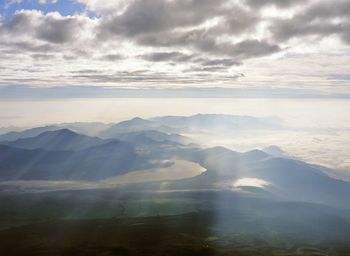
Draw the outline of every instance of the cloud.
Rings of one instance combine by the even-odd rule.
[[[94,84],[109,86],[122,86],[129,82],[131,87],[137,82],[137,87],[144,86],[157,82],[157,86],[183,86],[197,84],[201,86],[220,86],[225,83],[229,86],[252,86],[261,85],[281,87],[304,86],[335,86],[344,89],[348,81],[328,79],[334,74],[345,76],[348,65],[343,59],[337,62],[338,56],[345,56],[349,53],[350,35],[349,2],[344,0],[333,1],[327,0],[311,0],[307,1],[295,0],[239,0],[121,0],[117,1],[97,0],[76,0],[87,8],[72,15],[64,15],[58,12],[47,12],[44,6],[42,10],[19,10],[7,14],[6,18],[0,19],[0,58],[5,61],[0,70],[0,85],[48,86]],[[91,70],[91,73],[73,73],[71,72]],[[50,4],[55,1],[42,1]]]
[[[227,67],[236,65],[240,65],[241,63],[229,58],[224,58],[226,59],[220,59],[206,60],[201,64],[204,66],[222,66]]]
[[[4,8],[6,9],[11,8],[9,7],[16,4],[20,4],[26,1],[29,1],[27,0],[4,0]],[[55,4],[59,1],[57,0],[37,0],[38,3],[42,5],[51,4]],[[30,0],[32,1],[34,0]]]
[[[220,0],[214,2],[209,0],[193,0],[175,1],[153,0],[136,0],[131,2],[131,3],[122,14],[117,13],[109,16],[102,23],[100,28],[102,33],[106,33],[129,36],[130,37],[143,34],[155,33],[163,31],[168,31],[180,27],[193,26],[198,25],[205,21],[209,16],[214,17],[224,11],[223,6],[226,1]]]
[[[100,60],[111,61],[111,62],[120,60],[124,58],[121,54],[105,54],[107,55],[102,55],[100,58]]]
[[[174,47],[185,46],[191,50],[206,52],[210,54],[215,54],[231,56],[238,53],[240,59],[255,57],[254,54],[257,53],[257,57],[279,51],[279,46],[268,45],[267,40],[243,40],[239,43],[221,42],[222,37],[236,36],[253,29],[259,20],[255,14],[249,13],[242,8],[236,5],[227,5],[227,1],[207,1],[189,0],[183,1],[141,0],[131,2],[124,12],[116,14],[112,14],[102,21],[99,27],[99,34],[105,38],[114,36],[132,38],[137,44],[152,47]],[[214,23],[200,28],[196,27],[210,21]],[[158,62],[158,57],[153,59]],[[260,52],[257,48],[261,48]]]
[[[8,120],[19,119],[23,117],[18,115],[5,116],[1,116],[0,114],[0,120]]]
[[[4,8],[7,9],[12,5],[21,3],[23,0],[4,0]]]
[[[162,88],[150,85],[142,88],[136,88],[130,87],[131,80],[117,88],[105,86],[78,86],[80,85],[72,86],[37,87],[17,86],[0,86],[0,99],[4,102],[8,100],[24,99],[26,98],[38,100],[43,99],[74,98],[116,98],[120,97],[131,98],[207,98],[287,98],[300,99],[304,98],[311,99],[350,99],[350,93],[344,95],[330,90],[327,94],[321,90],[311,90],[293,89],[269,88],[262,87],[240,88],[210,87],[212,88],[198,87],[196,83],[181,88],[175,87]],[[80,73],[90,74],[95,71],[85,70]],[[236,74],[236,76],[244,76],[244,74]],[[257,147],[258,145],[253,146]]]
[[[37,27],[37,38],[46,41],[54,43],[63,43],[70,42],[75,39],[75,36],[79,28],[79,24],[77,19],[71,18],[62,18],[58,16],[56,17],[51,15],[46,18],[45,23]]]
[[[306,36],[314,36],[322,38],[326,36],[335,35],[339,36],[345,43],[349,44],[350,42],[349,38],[350,34],[350,19],[348,14],[350,13],[350,2],[345,0],[341,0],[337,1],[318,1],[303,10],[289,19],[276,20],[271,26],[271,30],[276,40],[281,41],[285,41],[294,38],[298,38]]]
[[[76,2],[85,5],[88,10],[100,16],[108,14],[115,12],[123,12],[125,9],[133,0],[119,0],[115,1],[107,0],[76,0]]]
[[[58,44],[69,43],[81,38],[84,33],[84,27],[88,24],[89,18],[77,15],[75,16],[62,16],[57,12],[53,12],[46,14],[36,10],[20,10],[22,11],[17,11],[9,21],[4,21],[0,26],[0,32],[7,36],[12,40],[17,39],[29,39]]]
[[[37,1],[41,4],[55,4],[59,1],[57,0],[39,0]]]
[[[295,5],[304,4],[308,2],[308,0],[245,0],[246,4],[252,8],[260,8],[268,6],[276,6],[282,8],[287,8]]]
[[[194,57],[191,55],[184,54],[180,52],[154,52],[152,53],[146,54],[139,56],[143,59],[154,62],[166,61],[179,62],[183,62],[191,60]]]
[[[249,186],[261,188],[264,188],[271,185],[270,183],[264,180],[255,178],[243,178],[236,180],[233,184],[233,188],[236,188]]]

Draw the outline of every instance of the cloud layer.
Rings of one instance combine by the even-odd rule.
[[[17,85],[49,87],[56,86],[92,85],[142,87],[152,86],[159,87],[211,87],[245,87],[249,86],[282,87],[313,87],[322,88],[326,91],[336,87],[345,91],[349,84],[348,74],[349,66],[348,56],[350,45],[350,2],[346,0],[295,0],[291,1],[263,0],[128,0],[115,1],[97,0],[75,0],[85,6],[85,11],[63,16],[60,12],[45,12],[38,10],[20,8],[23,1],[5,1],[5,6],[19,6],[16,12],[9,17],[0,18],[0,57],[3,61],[0,65],[0,86]],[[40,4],[57,4],[57,1],[40,1]]]

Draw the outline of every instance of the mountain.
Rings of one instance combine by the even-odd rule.
[[[92,180],[96,181],[126,173],[131,170],[135,170],[139,168],[147,168],[153,166],[135,153],[133,146],[128,143],[115,140],[101,145],[78,151],[58,151],[39,149],[24,149],[16,148],[4,145],[0,145],[0,180]]]
[[[80,134],[92,136],[97,136],[103,138],[115,138],[122,133],[137,132],[150,130],[168,133],[199,132],[197,131],[208,132],[229,131],[247,129],[274,129],[282,127],[279,120],[274,118],[261,118],[246,116],[223,115],[217,114],[198,114],[191,116],[171,116],[157,117],[149,119],[143,119],[138,117],[128,120],[120,122],[115,125],[96,122],[89,123],[87,122],[65,123],[33,128],[21,131],[13,131],[0,135],[0,141],[13,141],[22,138],[34,137],[46,131],[53,131],[63,129],[68,129]]]
[[[53,131],[61,129],[59,127],[54,125],[49,125],[51,126],[38,127],[29,129],[22,131],[12,131],[2,135],[0,135],[0,141],[14,141],[21,138],[25,138],[38,136],[40,134],[47,131]]]
[[[70,130],[66,129],[59,129],[61,130],[50,131],[46,131],[34,137],[18,139],[18,140],[7,142],[0,142],[1,144],[19,148],[30,149],[35,149],[40,148],[48,150],[78,150],[106,143],[105,141],[96,137],[91,137],[83,135],[78,134]]]
[[[176,128],[184,124],[194,127],[197,125],[210,126],[209,120],[221,120],[226,119],[233,120],[232,116],[218,115],[197,115],[190,117],[169,117],[146,120],[138,118],[122,122],[107,129],[113,139],[105,140],[76,133],[67,129],[62,129],[44,132],[34,137],[5,142],[0,148],[0,180],[59,180],[80,180],[99,181],[134,171],[156,168],[170,160],[184,160],[198,164],[207,170],[203,173],[195,177],[174,181],[170,181],[165,184],[151,183],[140,185],[139,189],[157,190],[161,189],[176,190],[224,190],[239,191],[260,196],[269,197],[292,201],[301,201],[324,204],[332,206],[350,208],[350,200],[347,196],[350,192],[350,183],[336,179],[328,175],[331,171],[323,167],[292,159],[281,157],[259,150],[254,150],[243,153],[235,152],[224,147],[202,148],[194,144],[188,144],[189,140],[183,135],[162,132],[158,130],[141,130],[147,127],[162,127],[166,124]],[[270,151],[280,151],[275,147],[269,147]]]
[[[117,134],[131,132],[146,130],[155,130],[167,133],[176,133],[200,131],[209,131],[213,132],[218,131],[230,131],[240,129],[275,129],[281,126],[278,119],[270,118],[259,118],[247,116],[240,116],[216,114],[199,114],[191,116],[171,116],[157,117],[149,119],[148,120],[137,117],[130,120],[123,121],[112,126],[99,134],[100,137],[105,138],[114,138]]]
[[[123,121],[114,125],[98,134],[100,135],[99,136],[103,138],[112,138],[116,137],[120,134],[123,133],[136,132],[148,130],[156,130],[161,132],[165,132],[167,133],[173,131],[171,128],[150,120],[143,119],[138,117],[137,117],[130,120]]]
[[[220,130],[227,131],[238,129],[273,129],[281,127],[279,120],[272,118],[261,118],[246,116],[225,115],[219,114],[199,114],[191,116],[170,116],[158,117],[149,119],[162,125],[171,127],[177,130],[177,132],[182,131],[200,131],[207,130],[216,131]]]
[[[107,129],[112,125],[108,124],[99,122],[75,122],[73,123],[67,123],[57,124],[55,125],[61,129],[68,129],[80,134],[82,134],[90,136],[96,136],[103,131]]]
[[[11,132],[20,131],[24,129],[19,127],[13,126],[9,126],[5,127],[0,127],[0,136],[7,133]]]
[[[191,139],[181,135],[172,133],[169,134],[155,130],[141,130],[143,131],[139,131],[124,133],[114,134],[113,138],[115,138],[121,140],[130,142],[136,144],[142,144],[156,142],[157,144],[162,143],[173,143],[178,144],[187,145],[194,142]]]
[[[270,146],[263,148],[262,151],[268,153],[266,154],[272,155],[278,157],[282,157],[286,155],[286,153],[279,147],[275,145],[270,145]]]
[[[68,129],[78,133],[91,136],[95,136],[101,132],[108,129],[112,125],[103,123],[95,122],[77,122],[75,123],[67,123],[57,124],[39,127],[28,129],[21,131],[10,131],[4,134],[0,135],[0,141],[13,141],[18,139],[23,138],[35,137],[44,132],[50,131],[54,131],[62,129]]]
[[[207,189],[236,189],[235,184],[239,180],[248,181],[249,186],[253,186],[261,189],[261,191],[267,192],[276,197],[285,200],[313,202],[339,207],[345,207],[350,208],[350,200],[346,195],[350,194],[350,183],[341,180],[335,179],[325,174],[323,168],[297,160],[285,158],[273,157],[262,151],[258,150],[250,151],[246,153],[238,153],[221,147],[211,148],[212,149],[187,150],[185,154],[178,153],[178,158],[183,158],[198,163],[208,170],[197,177],[169,184],[169,189],[179,188],[184,189],[194,188]]]
[[[350,198],[343,196],[350,194],[350,183],[341,180],[335,179],[325,174],[322,169],[317,168],[313,165],[308,164],[304,162],[291,159],[281,158],[271,158],[265,160],[254,166],[250,166],[247,175],[259,179],[266,181],[277,190],[280,192],[280,196],[290,200],[312,202],[321,203],[334,206],[350,208]]]

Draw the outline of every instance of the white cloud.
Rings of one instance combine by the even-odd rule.
[[[233,183],[233,187],[236,188],[247,186],[258,187],[258,188],[262,188],[266,187],[270,185],[270,183],[264,180],[255,178],[240,178]]]
[[[107,1],[103,0],[76,0],[85,5],[88,12],[68,16],[64,16],[56,12],[43,13],[36,10],[19,10],[11,17],[0,20],[0,58],[6,61],[6,69],[0,70],[0,85],[60,86],[73,85],[121,86],[142,87],[148,86],[165,87],[272,87],[321,89],[329,92],[336,88],[339,92],[348,91],[349,79],[346,79],[350,65],[346,57],[350,52],[346,29],[349,22],[344,14],[349,6],[346,1],[340,0],[330,6],[328,1],[287,1],[283,2],[272,0],[257,1],[253,0],[240,1],[156,0]],[[56,0],[39,0],[43,3],[52,3]],[[318,17],[318,24],[314,24],[313,17]],[[339,28],[338,22],[342,22],[343,27]],[[300,20],[307,23],[301,26]]]
[[[41,4],[53,4],[57,3],[58,0],[39,0],[37,1]]]

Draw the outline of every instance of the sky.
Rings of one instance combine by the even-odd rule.
[[[173,96],[207,97],[211,95],[222,97],[228,96],[237,97],[350,97],[350,15],[350,0],[164,0],[0,0],[0,98],[4,100],[9,98],[92,97],[125,96],[132,97]]]

